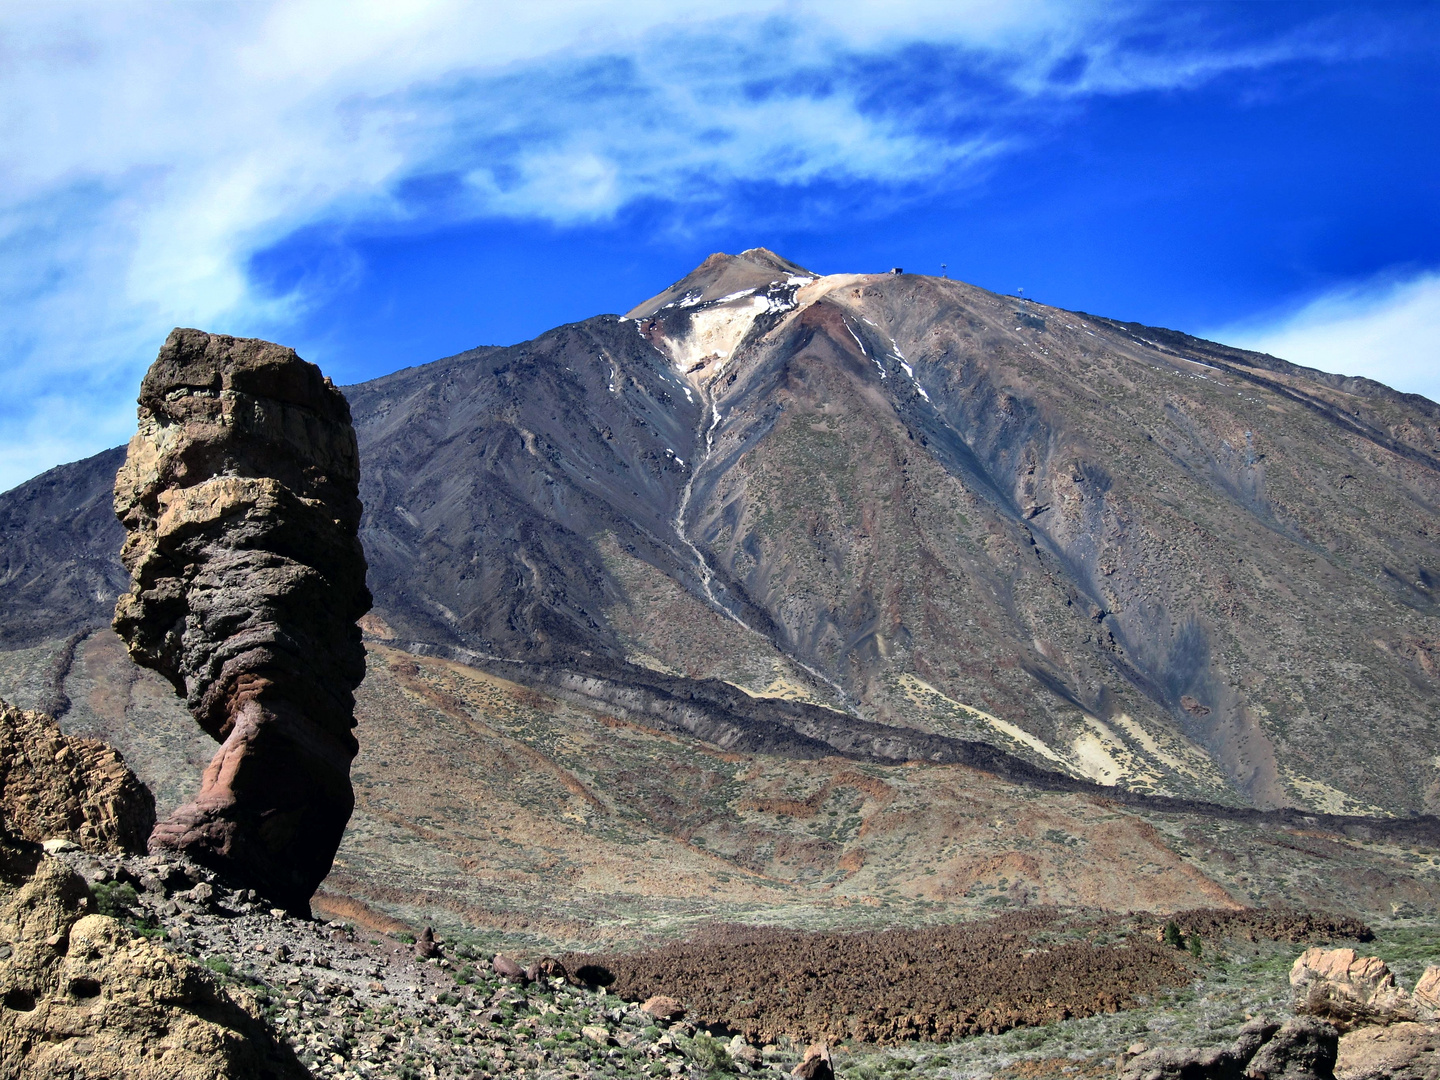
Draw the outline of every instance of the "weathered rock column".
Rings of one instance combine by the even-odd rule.
[[[128,531],[121,558],[132,577],[131,591],[117,602],[114,624],[136,662],[162,673],[175,685],[200,725],[223,745],[205,771],[199,795],[154,829],[149,847],[179,851],[288,908],[302,911],[329,870],[354,803],[348,768],[356,752],[353,688],[364,678],[364,653],[356,621],[371,606],[360,543],[359,458],[347,401],[317,367],[277,344],[177,328],[169,337],[141,384],[138,428],[116,480],[114,508]]]

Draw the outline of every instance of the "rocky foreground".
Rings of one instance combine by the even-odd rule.
[[[359,931],[352,925],[304,919],[255,901],[253,893],[218,888],[212,873],[177,856],[99,856],[59,843],[56,852],[1,914],[0,981],[17,982],[17,960],[51,970],[40,998],[7,994],[0,1029],[5,1075],[94,1077],[212,1077],[217,1066],[225,1077],[456,1078],[504,1074],[592,1076],[704,1074],[718,1068],[741,1074],[788,1073],[802,1055],[788,1043],[756,1048],[740,1037],[722,1040],[685,1021],[683,1007],[663,1000],[643,1006],[598,989],[571,984],[553,962],[524,969],[504,959],[480,961],[464,949],[452,954],[427,933],[415,941]]]
[[[0,784],[0,1077],[155,1080],[535,1076],[798,1075],[807,1080],[839,1075],[861,1080],[916,1067],[908,1049],[929,1040],[963,1055],[968,1032],[1050,1027],[1068,1017],[1154,1004],[1183,1015],[1185,984],[1202,975],[1193,952],[1258,938],[1296,942],[1368,936],[1362,924],[1294,913],[1213,911],[1193,912],[1162,928],[1152,917],[1083,919],[1043,910],[958,926],[845,935],[731,930],[695,942],[637,953],[517,962],[393,927],[384,934],[289,913],[178,854],[133,851],[154,806],[119,756],[90,741],[64,736],[48,717],[4,707],[0,722],[10,754]],[[1407,992],[1378,958],[1312,947],[1290,971],[1297,1019],[1256,1017],[1230,1046],[1188,1048],[1173,1036],[1158,1046],[1104,1047],[1011,1071],[1030,1078],[1122,1071],[1126,1080],[1313,1080],[1434,1080],[1440,1073],[1440,967],[1431,966]],[[997,1075],[994,1069],[935,1054],[924,1074],[950,1078]],[[982,1003],[974,1016],[961,1016],[960,1003]]]
[[[554,1077],[776,1075],[871,1077],[875,1067],[861,1063],[867,1043],[847,1040],[834,1057],[777,1031],[763,1045],[671,995],[637,996],[579,982],[614,975],[601,965],[540,959],[524,968],[502,956],[485,959],[429,935],[377,934],[346,923],[300,918],[219,884],[211,872],[179,857],[90,854],[62,840],[0,911],[0,977],[5,993],[0,1018],[0,1075],[47,1077],[213,1077],[455,1078],[509,1075]],[[1440,1027],[1434,1023],[1440,968],[1430,968],[1412,993],[1400,989],[1384,964],[1347,949],[1304,952],[1291,975],[1301,1016],[1252,1020],[1231,1045],[1195,1048],[1136,1045],[1090,1061],[1035,1063],[1024,1076],[1095,1075],[1096,1064],[1129,1080],[1269,1079],[1432,1080],[1440,1073]],[[626,978],[654,967],[663,950],[632,959]],[[902,956],[894,963],[923,984],[935,976]],[[816,952],[806,935],[788,934],[788,953]],[[677,985],[694,974],[694,961],[670,965]],[[979,926],[976,940],[993,946],[1003,934]],[[938,1076],[976,1075],[942,1068]],[[907,1063],[903,1051],[883,1061]]]

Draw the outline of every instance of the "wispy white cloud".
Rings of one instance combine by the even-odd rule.
[[[568,224],[606,219],[641,198],[713,210],[729,185],[756,181],[801,186],[820,180],[896,186],[959,177],[1010,145],[993,107],[1183,85],[1305,53],[1313,43],[1287,40],[1257,50],[1186,38],[1129,40],[1138,8],[1025,0],[850,0],[692,0],[681,15],[657,0],[541,0],[526,5],[435,0],[298,3],[12,5],[0,14],[0,490],[24,479],[40,465],[100,449],[128,434],[134,386],[165,331],[176,323],[246,331],[283,325],[307,303],[306,285],[278,299],[256,288],[245,271],[252,255],[316,223],[431,227],[443,221],[499,215]],[[856,67],[882,65],[914,44],[950,50],[991,87],[984,95],[942,86],[922,109],[879,101]]]
[[[1432,271],[1387,278],[1328,291],[1298,308],[1249,322],[1208,332],[1207,337],[1332,373],[1367,377],[1406,392],[1417,393],[1440,402],[1440,273]]]

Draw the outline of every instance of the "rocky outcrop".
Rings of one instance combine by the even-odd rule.
[[[1367,1024],[1385,1024],[1435,1018],[1435,1011],[1425,1003],[1432,1000],[1436,979],[1427,971],[1417,988],[1424,996],[1420,1001],[1397,985],[1387,965],[1377,957],[1361,957],[1349,948],[1329,950],[1310,948],[1294,962],[1290,976],[1296,1011],[1326,1019],[1344,1030]]]
[[[1296,1011],[1324,1018],[1344,1032],[1339,1041],[1336,1075],[1342,1080],[1440,1080],[1440,1002],[1440,966],[1428,966],[1411,993],[1397,985],[1387,965],[1377,957],[1361,957],[1350,949],[1324,950],[1312,947],[1297,959],[1290,974]]]
[[[23,841],[69,840],[89,852],[142,852],[155,822],[154,798],[113,748],[94,740],[67,737],[47,715],[20,710],[0,700],[0,829]]]
[[[1435,1015],[1440,1017],[1440,966],[1429,965],[1418,981],[1412,993],[1416,1005],[1423,1010],[1427,1010]]]
[[[131,589],[116,604],[114,624],[134,659],[171,680],[204,730],[223,745],[205,772],[199,795],[155,828],[150,847],[178,851],[289,908],[303,910],[328,870],[354,803],[348,769],[355,753],[353,691],[365,672],[357,620],[369,607],[364,558],[357,536],[359,459],[347,402],[319,370],[282,345],[176,329],[141,383],[138,429],[115,481],[115,510],[127,531],[121,559],[132,576]]]
[[[1279,1024],[1262,1019],[1252,1020],[1242,1027],[1237,1039],[1231,1047],[1147,1049],[1133,1057],[1121,1057],[1119,1080],[1291,1080],[1331,1080],[1335,1075],[1338,1033],[1332,1026],[1309,1017],[1296,1017]]]
[[[199,965],[153,941],[133,935],[114,918],[93,913],[94,900],[84,880],[58,860],[45,857],[30,880],[0,901],[0,1075],[38,1080],[95,1080],[124,1077],[128,1080],[285,1080],[309,1076],[289,1049],[276,1042],[264,1027],[258,1007],[239,992],[222,990]]]
[[[1340,1039],[1336,1070],[1337,1080],[1440,1080],[1440,1025],[1414,1022],[1398,1022],[1384,1027],[1366,1027],[1349,1032]]]

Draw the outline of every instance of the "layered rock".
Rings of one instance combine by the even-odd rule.
[[[223,745],[205,771],[199,795],[154,829],[150,847],[178,851],[289,908],[308,910],[308,900],[329,869],[354,803],[348,769],[355,753],[353,691],[365,673],[357,619],[369,609],[364,556],[357,537],[359,460],[347,402],[320,370],[278,344],[176,329],[141,383],[138,429],[115,481],[115,511],[128,532],[121,556],[133,582],[116,606],[114,624],[134,659],[172,681],[203,729]]]
[[[264,1026],[258,1006],[238,992],[223,990],[197,963],[153,941],[130,934],[115,918],[91,913],[94,903],[84,880],[57,859],[43,858],[33,877],[7,896],[0,892],[0,1075],[45,1080],[98,1080],[123,1077],[133,1080],[211,1080],[218,1075],[236,1080],[285,1080],[309,1076],[289,1049],[278,1043]]]
[[[91,852],[142,852],[155,822],[154,799],[116,750],[98,741],[65,736],[51,718],[41,713],[22,711],[0,700],[0,828],[13,839],[37,844],[52,840],[68,840]]]
[[[1306,950],[1293,964],[1290,976],[1296,1011],[1324,1018],[1345,1030],[1362,1025],[1433,1019],[1438,1015],[1431,1005],[1440,973],[1434,967],[1428,970],[1417,986],[1417,995],[1412,995],[1397,985],[1387,965],[1379,957],[1364,957],[1347,948],[1328,950],[1313,948]]]
[[[1440,966],[1429,965],[1410,993],[1396,983],[1387,965],[1380,958],[1359,956],[1351,949],[1324,950],[1311,948],[1297,959],[1290,974],[1296,1011],[1324,1018],[1346,1033],[1339,1040],[1336,1074],[1342,1080],[1440,1080],[1440,1012]]]

